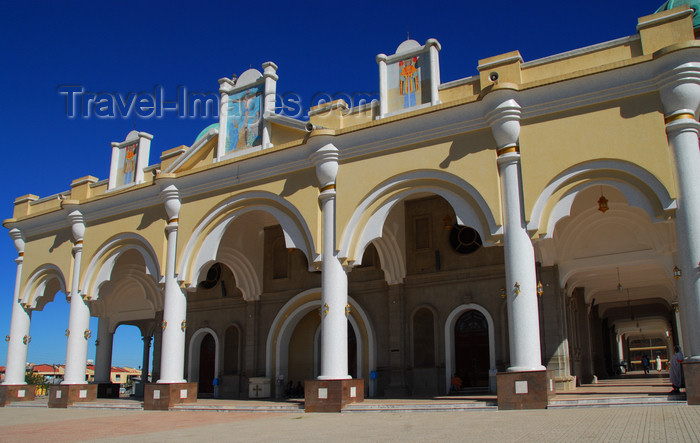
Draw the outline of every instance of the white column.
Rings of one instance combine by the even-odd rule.
[[[536,287],[536,275],[534,250],[525,224],[521,185],[519,142],[521,108],[513,98],[503,97],[487,117],[497,144],[497,161],[500,175],[503,212],[504,246],[507,300],[509,317],[510,359],[509,372],[541,370],[545,369],[541,362],[540,336]],[[497,99],[508,91],[491,93],[491,99]]]
[[[167,239],[167,251],[165,273],[163,321],[161,326],[163,330],[162,336],[160,378],[157,383],[184,383],[185,333],[187,304],[185,295],[177,283],[175,269],[179,210],[181,205],[178,190],[174,185],[170,185],[161,191],[161,197],[164,201],[169,223],[166,227]]]
[[[347,318],[345,309],[347,304],[347,276],[337,255],[336,244],[336,196],[335,181],[338,169],[338,149],[331,144],[327,144],[311,155],[311,160],[316,168],[316,173],[319,180],[321,192],[319,196],[322,214],[322,299],[321,314],[322,318],[321,329],[321,373],[317,379],[328,380],[347,379],[351,378],[348,374]]]
[[[678,191],[676,218],[676,230],[679,264],[682,274],[680,278],[682,289],[679,299],[679,308],[683,326],[684,355],[695,361],[700,361],[700,175],[700,147],[698,141],[700,126],[696,119],[695,113],[700,103],[700,67],[691,63],[672,68],[659,79],[661,97],[666,117],[666,130],[675,165],[675,174]]]
[[[142,383],[147,383],[148,381],[149,368],[150,358],[150,348],[152,337],[144,335],[142,339],[144,343],[143,348],[143,357],[141,379]]]
[[[71,283],[70,298],[69,326],[66,332],[67,337],[66,362],[64,380],[61,384],[86,384],[87,351],[88,341],[92,333],[89,329],[90,317],[90,311],[79,290],[79,282],[81,266],[83,239],[85,227],[82,215],[77,209],[68,214],[71,224],[74,241],[73,251],[74,259],[73,271]]]
[[[113,340],[113,334],[109,329],[109,318],[100,318],[98,325],[98,332],[96,344],[95,375],[95,383],[111,383],[111,371]]]
[[[220,89],[219,88],[220,96],[219,119],[219,134],[217,147],[216,158],[218,161],[225,153],[225,146],[228,128],[227,125],[228,103],[228,94],[230,90],[234,85],[232,81],[225,78],[219,79]]]
[[[30,339],[29,333],[30,329],[31,312],[23,307],[20,301],[20,290],[25,242],[19,229],[13,228],[9,233],[13,240],[19,256],[14,260],[17,264],[15,285],[13,294],[10,333],[8,342],[8,346],[5,379],[2,384],[9,385],[24,385],[28,346]]]
[[[387,56],[384,54],[380,54],[376,56],[376,60],[379,65],[379,75],[380,109],[380,117],[384,117],[388,112],[388,96],[387,73]]]
[[[261,118],[264,117],[262,139],[262,146],[264,150],[273,146],[271,142],[270,124],[266,116],[276,113],[275,112],[276,85],[278,78],[276,72],[278,68],[276,64],[272,62],[267,62],[262,65],[264,70],[263,75],[264,79],[264,106]]]
[[[677,344],[681,349],[681,350],[685,349],[682,334],[683,328],[681,322],[678,303],[674,303],[673,305],[675,319],[676,333],[678,340]]]
[[[620,334],[616,334],[616,339],[618,350],[618,362],[620,362],[624,360],[623,336]]]
[[[431,105],[436,105],[440,103],[439,96],[440,75],[439,62],[439,51],[441,50],[441,46],[436,39],[430,39],[425,44],[429,45],[430,65],[430,76],[431,98]]]

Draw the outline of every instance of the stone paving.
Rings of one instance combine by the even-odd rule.
[[[456,412],[333,414],[229,412],[225,413],[170,411],[166,412],[104,409],[85,409],[3,408],[0,412],[0,441],[5,442],[120,442],[263,441],[468,441],[491,442],[514,441],[533,442],[617,442],[700,441],[700,406],[650,406],[644,407],[594,408],[517,411],[480,411]]]
[[[668,397],[668,379],[632,379],[626,378],[583,386],[572,392],[559,392],[554,401],[575,402],[569,406],[544,410],[498,411],[492,404],[496,396],[460,397],[438,397],[431,399],[368,399],[365,404],[376,407],[350,413],[306,414],[300,409],[300,401],[268,401],[199,400],[197,404],[207,410],[143,411],[140,402],[132,400],[103,400],[99,403],[66,409],[47,409],[45,399],[0,408],[0,442],[78,442],[243,441],[465,441],[492,442],[510,441],[533,442],[617,442],[700,441],[700,406],[689,406],[682,399]],[[589,407],[579,407],[584,402]]]

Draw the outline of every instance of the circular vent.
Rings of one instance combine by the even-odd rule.
[[[219,281],[221,276],[221,263],[214,263],[208,271],[206,276],[206,280],[200,283],[200,286],[205,289],[210,289],[214,287]]]
[[[450,234],[450,243],[454,250],[462,254],[470,254],[478,250],[482,245],[482,241],[478,233],[475,229],[465,226],[457,225],[455,224],[452,228]]]

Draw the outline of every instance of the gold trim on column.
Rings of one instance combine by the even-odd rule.
[[[179,219],[176,217],[177,218],[173,218],[168,221],[168,223],[178,223]]]
[[[666,117],[665,118],[665,124],[668,124],[674,121],[682,119],[695,119],[694,115],[690,113],[682,113],[680,114],[673,115]]]
[[[23,257],[24,256],[24,252],[19,252],[18,255],[19,257]]]
[[[336,185],[335,184],[332,184],[322,187],[320,191],[323,192],[327,191],[328,190],[334,190],[336,189]]]
[[[518,144],[513,146],[505,147],[506,148],[497,149],[497,156],[499,157],[505,154],[512,153],[520,153]]]

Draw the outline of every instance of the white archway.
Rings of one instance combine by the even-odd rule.
[[[652,221],[660,221],[664,219],[664,212],[676,209],[676,201],[672,199],[666,188],[655,176],[639,166],[628,162],[616,160],[598,160],[580,164],[568,169],[552,179],[540,194],[533,207],[527,229],[532,232],[540,230],[544,233],[544,238],[551,238],[557,222],[570,214],[573,203],[577,195],[589,187],[606,185],[614,187],[623,193],[629,205],[639,207],[649,214]],[[574,183],[581,181],[581,183],[569,189],[555,201],[551,199],[559,191]],[[605,178],[600,177],[600,173],[607,173]]]
[[[218,205],[200,221],[190,237],[184,249],[177,275],[180,283],[187,283],[188,290],[193,290],[201,277],[207,270],[209,265],[218,260],[226,263],[232,271],[245,300],[256,300],[262,292],[262,277],[246,257],[230,250],[220,251],[219,247],[227,229],[235,219],[245,214],[258,211],[271,215],[280,225],[283,231],[287,248],[300,249],[305,255],[310,267],[317,259],[313,245],[313,237],[299,210],[281,196],[267,192],[256,191],[244,193],[231,198]]]
[[[215,378],[220,377],[220,341],[216,332],[210,328],[203,328],[196,330],[190,339],[189,348],[188,376],[187,379],[191,382],[199,382],[199,372],[200,350],[202,341],[207,334],[211,334],[215,342]]]
[[[268,335],[266,349],[266,377],[275,379],[281,374],[287,376],[287,370],[289,345],[293,332],[300,320],[310,312],[319,309],[321,305],[321,288],[315,288],[303,292],[292,298],[281,308],[273,322]],[[351,315],[347,317],[355,332],[358,343],[358,379],[369,374],[364,374],[364,349],[367,349],[367,361],[368,373],[376,370],[376,346],[373,328],[366,313],[352,297],[348,297],[348,301],[351,307]],[[374,395],[374,388],[370,384],[370,395]],[[363,331],[367,342],[363,343]],[[359,319],[353,316],[357,315]]]
[[[20,303],[30,309],[36,309],[41,310],[48,302],[53,300],[57,292],[63,292],[68,298],[64,277],[60,269],[56,266],[52,264],[45,264],[36,269],[27,281],[23,292],[20,298]]]
[[[446,392],[449,392],[451,377],[455,373],[456,365],[454,335],[454,329],[458,319],[464,313],[470,310],[475,310],[481,313],[486,318],[488,326],[489,342],[489,361],[490,373],[496,370],[495,357],[495,348],[494,325],[493,319],[489,312],[481,305],[472,303],[461,305],[454,309],[447,318],[445,325],[445,351],[446,363],[445,367],[446,375]],[[493,381],[490,380],[490,386]]]
[[[119,257],[127,251],[134,250],[140,254],[144,261],[145,266],[144,270],[145,274],[150,276],[156,284],[160,282],[161,274],[156,253],[148,241],[140,235],[132,233],[122,233],[112,238],[99,248],[92,258],[87,268],[86,272],[79,289],[82,296],[94,299],[98,297],[100,285],[109,280],[110,280],[114,267]]]

